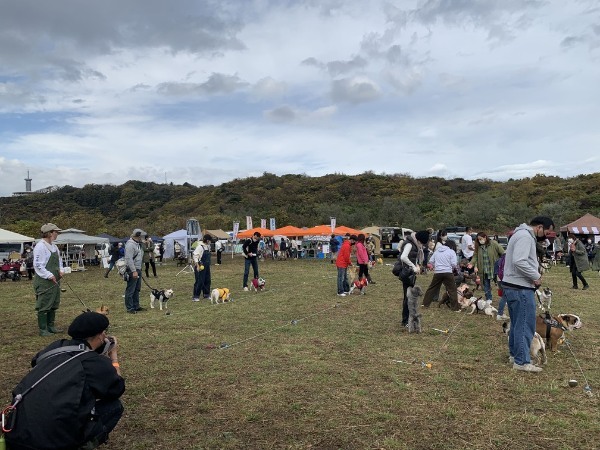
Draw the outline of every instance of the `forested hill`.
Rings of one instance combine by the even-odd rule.
[[[260,218],[275,218],[278,227],[289,224],[301,227],[329,223],[331,216],[337,217],[337,224],[355,227],[374,225],[401,225],[415,229],[451,225],[469,224],[479,230],[502,233],[537,214],[550,215],[560,227],[586,213],[600,215],[600,173],[564,179],[540,175],[528,179],[502,181],[429,178],[416,178],[406,175],[378,175],[368,172],[357,176],[333,174],[320,177],[301,175],[278,176],[267,173],[260,177],[237,179],[221,185],[196,187],[189,184],[177,185],[130,181],[120,186],[108,185],[88,185],[82,188],[66,186],[52,193],[0,198],[0,228],[38,237],[40,224],[50,221],[63,228],[79,228],[90,234],[105,232],[118,236],[127,236],[134,227],[140,227],[152,234],[162,235],[184,227],[188,217],[198,218],[202,228],[232,229],[232,222],[236,220],[245,228],[245,216],[253,216],[254,226],[260,226]]]

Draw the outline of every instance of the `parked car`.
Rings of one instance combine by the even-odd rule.
[[[398,258],[399,253],[399,249],[403,240],[406,236],[411,234],[413,230],[401,227],[380,227],[381,244],[380,242],[381,248],[380,252],[383,258],[390,257]]]

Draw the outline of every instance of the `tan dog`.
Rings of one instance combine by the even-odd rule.
[[[109,315],[109,308],[108,306],[103,304],[98,309],[97,307],[96,312],[104,315],[107,316]]]
[[[556,352],[561,341],[564,336],[564,331],[570,331],[581,328],[583,324],[578,316],[573,314],[560,314],[549,318],[547,316],[539,315],[536,319],[536,332],[540,334],[544,339],[552,352]]]

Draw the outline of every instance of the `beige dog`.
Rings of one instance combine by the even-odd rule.
[[[547,363],[546,346],[542,338],[539,333],[535,332],[530,346],[530,355],[532,359],[536,359],[538,365]],[[508,337],[510,329],[510,322],[504,322],[502,326],[503,326],[503,331]]]
[[[211,297],[211,304],[215,304],[228,302],[231,300],[230,296],[231,298],[230,290],[227,288],[216,288],[211,291],[210,299]]]
[[[103,304],[98,309],[97,307],[96,312],[104,315],[107,316],[109,315],[109,308],[108,306]]]

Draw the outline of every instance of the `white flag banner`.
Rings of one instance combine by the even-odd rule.
[[[249,230],[253,228],[252,221],[252,217],[250,216],[246,216],[246,228]]]
[[[266,228],[266,219],[261,219],[261,228],[264,228],[262,229]]]
[[[233,225],[233,239],[236,240],[237,240],[237,236],[239,231],[239,222],[234,222]]]
[[[335,217],[331,217],[331,227],[332,233],[333,233],[336,227],[336,219]]]
[[[270,230],[275,230],[276,228],[276,223],[275,218],[270,218]]]

